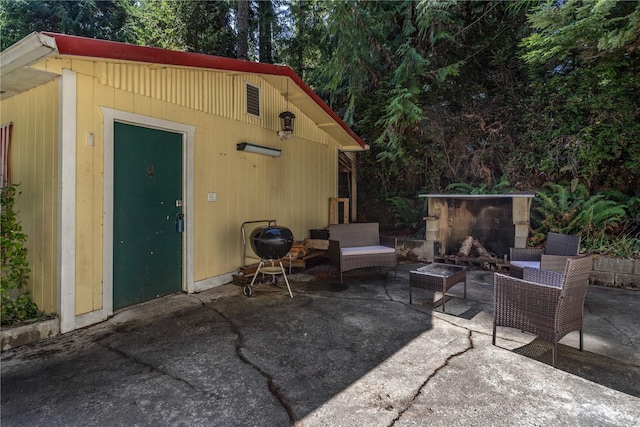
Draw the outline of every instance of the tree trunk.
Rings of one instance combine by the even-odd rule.
[[[248,38],[249,16],[249,0],[238,0],[238,30],[237,53],[237,59],[248,59]]]
[[[304,48],[306,36],[306,12],[304,0],[299,0],[297,6],[297,14],[294,14],[297,33],[296,37],[293,41],[293,50],[292,65],[297,74],[301,77],[304,77]]]
[[[275,15],[272,2],[270,1],[258,1],[259,37],[259,60],[263,63],[273,63],[273,51],[272,47],[273,41],[273,27],[275,19]]]

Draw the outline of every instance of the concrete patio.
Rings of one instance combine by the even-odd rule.
[[[242,295],[242,287],[230,284],[195,295],[173,295],[123,310],[106,322],[54,338],[2,352],[2,404],[1,421],[3,426],[109,426],[113,425],[264,426],[563,425],[590,425],[632,426],[640,423],[640,292],[590,286],[585,306],[585,352],[577,351],[578,333],[572,333],[561,342],[557,368],[550,367],[550,346],[525,333],[498,327],[498,346],[492,346],[493,274],[487,271],[468,272],[467,299],[462,299],[462,284],[453,287],[446,314],[431,304],[434,294],[420,289],[414,290],[414,305],[409,305],[408,276],[415,265],[404,265],[386,277],[375,269],[345,273],[345,283],[341,285],[330,269],[289,276],[295,298],[291,299],[285,290],[257,289],[251,299]]]

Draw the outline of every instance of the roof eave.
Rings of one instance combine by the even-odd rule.
[[[57,74],[30,68],[28,67],[48,57],[58,53],[55,38],[40,33],[34,32],[14,44],[0,53],[0,99],[5,99],[57,78]]]
[[[287,78],[303,91],[317,106],[312,114],[314,122],[321,127],[332,121],[336,126],[334,130],[323,129],[342,146],[358,146],[364,150],[365,144],[333,110],[288,66],[261,63],[224,57],[213,56],[189,52],[175,51],[152,47],[144,46],[45,32],[47,36],[54,37],[59,54],[148,63],[229,71],[261,75],[266,78],[277,76]],[[295,99],[290,99],[291,103],[298,106]],[[301,108],[306,114],[308,107]],[[344,138],[352,140],[347,142]]]

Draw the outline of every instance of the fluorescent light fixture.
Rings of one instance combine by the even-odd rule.
[[[275,157],[279,157],[282,151],[279,149],[272,148],[258,145],[245,142],[243,142],[236,145],[238,151],[243,151],[269,156]]]

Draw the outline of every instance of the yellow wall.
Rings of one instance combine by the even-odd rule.
[[[50,313],[56,311],[57,278],[57,181],[58,169],[57,165],[58,131],[58,81],[53,81],[0,102],[0,123],[14,122],[13,128],[10,157],[11,183],[19,184],[18,189],[21,193],[17,199],[16,206],[23,230],[28,236],[26,244],[31,271],[28,291],[40,309]]]
[[[40,64],[40,68],[59,73],[64,68],[77,72],[77,107],[76,314],[102,309],[102,252],[103,146],[103,118],[99,107],[104,107],[195,126],[194,204],[193,208],[195,233],[194,276],[196,282],[234,271],[243,264],[241,226],[244,221],[267,219],[275,219],[292,230],[297,241],[308,237],[308,229],[325,227],[328,223],[328,199],[336,194],[338,144],[300,111],[287,103],[277,90],[258,77],[203,70],[156,68],[147,65],[129,64],[62,58],[54,58]],[[244,113],[245,81],[261,86],[263,118],[255,118]],[[294,138],[282,140],[277,136],[279,112],[289,108],[296,116],[296,129]],[[236,151],[236,143],[244,141],[282,149],[282,156],[274,158]],[[207,192],[217,192],[217,202],[207,202]],[[87,146],[87,133],[94,133],[94,146]]]

